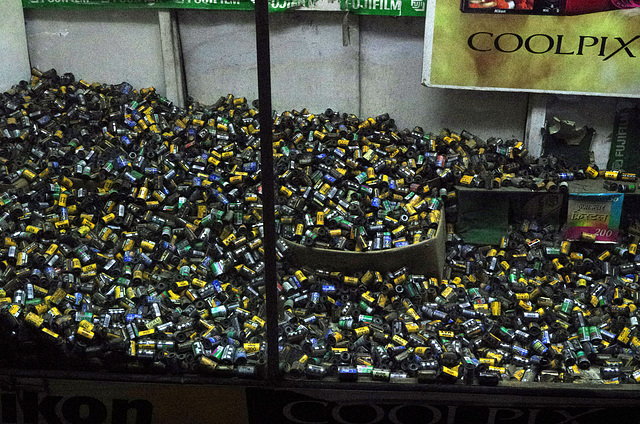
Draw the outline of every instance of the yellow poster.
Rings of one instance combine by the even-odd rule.
[[[640,97],[640,0],[429,0],[427,9],[423,79],[425,85],[439,87],[492,89],[607,95],[626,97]]]

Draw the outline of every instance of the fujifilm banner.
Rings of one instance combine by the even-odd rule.
[[[638,152],[640,148],[640,109],[636,108],[627,108],[617,112],[613,132],[609,160],[607,165],[607,169],[612,170],[622,170],[636,173],[640,172],[640,156]]]
[[[38,9],[42,8],[59,9],[178,9],[230,10],[249,11],[255,10],[255,0],[111,0],[22,0],[23,8],[28,9]],[[283,12],[297,10],[311,11],[316,10],[341,10],[360,15],[375,15],[424,17],[426,9],[426,0],[270,0],[269,5],[269,12]]]

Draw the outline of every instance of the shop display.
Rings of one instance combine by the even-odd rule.
[[[459,382],[492,385],[504,380],[615,383],[640,381],[636,261],[637,238],[626,233],[617,245],[597,245],[586,236],[580,241],[562,241],[558,227],[532,221],[519,222],[498,246],[472,246],[455,236],[456,185],[492,189],[509,186],[554,192],[568,190],[568,180],[601,178],[606,188],[627,192],[635,190],[635,174],[616,171],[600,172],[593,163],[584,169],[568,167],[554,157],[531,158],[521,141],[492,138],[485,141],[465,131],[431,134],[420,128],[399,130],[387,114],[364,120],[328,109],[318,115],[305,110],[274,114],[274,134],[279,310],[280,371],[289,378],[392,381],[415,378],[420,382]],[[51,348],[71,361],[83,360],[97,369],[129,369],[258,377],[264,372],[266,309],[264,292],[258,110],[244,99],[228,95],[209,107],[195,102],[181,110],[150,89],[135,90],[128,84],[90,84],[64,73],[34,71],[31,79],[0,95],[0,230],[0,333],[16,342]],[[408,268],[335,270],[330,263],[312,267],[292,260],[290,244],[351,254],[394,250],[430,241],[445,230],[442,213],[448,218],[444,272],[431,275]]]
[[[257,113],[242,98],[224,97],[209,109],[196,104],[182,111],[150,89],[136,91],[128,84],[111,85],[89,84],[70,75],[34,70],[32,80],[21,84],[2,96],[2,167],[0,174],[4,187],[0,225],[3,231],[1,313],[3,329],[21,338],[54,345],[71,358],[104,359],[102,366],[116,367],[133,360],[179,373],[197,368],[254,377],[264,365],[264,286],[261,255],[260,174],[255,149],[258,140],[254,137]]]
[[[2,226],[4,232],[2,313],[7,331],[56,345],[70,357],[108,357],[110,366],[127,360],[127,356],[167,367],[171,371],[192,370],[196,363],[203,370],[234,371],[243,376],[256,375],[256,366],[263,366],[265,313],[261,231],[261,195],[257,112],[242,98],[227,96],[208,108],[194,102],[187,111],[177,108],[150,89],[135,91],[129,84],[111,85],[89,84],[70,75],[33,70],[33,78],[3,95],[2,150],[3,165],[0,176],[4,184]],[[362,122],[353,116],[334,114],[328,110],[317,118],[307,113],[285,113],[275,122],[279,190],[278,221],[281,235],[296,242],[339,249],[380,250],[433,238],[439,221],[440,203],[437,197],[415,195],[416,186],[427,173],[416,168],[414,140],[392,149],[400,135],[370,119]],[[388,141],[384,153],[369,147],[364,135]],[[411,167],[398,170],[389,162],[378,158],[382,156],[410,161]],[[278,256],[283,259],[289,247],[279,240]],[[378,122],[391,128],[393,121],[379,116]],[[379,212],[371,218],[365,217],[374,209]],[[411,222],[403,211],[413,211]],[[314,214],[298,214],[303,209]]]
[[[640,365],[637,308],[638,299],[636,265],[637,237],[629,237],[616,246],[598,247],[592,243],[563,241],[556,228],[525,220],[506,236],[501,246],[471,246],[451,234],[447,254],[449,273],[444,280],[409,274],[406,269],[384,275],[370,271],[356,278],[323,272],[316,273],[308,294],[289,294],[284,306],[285,315],[298,325],[283,324],[285,347],[283,355],[284,366],[295,378],[304,373],[312,378],[333,374],[346,381],[365,376],[385,381],[415,377],[422,382],[450,382],[460,380],[467,383],[496,384],[501,380],[596,383],[614,384],[640,381]],[[324,307],[316,305],[324,299]]]

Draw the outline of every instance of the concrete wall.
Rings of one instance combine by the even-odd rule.
[[[197,10],[198,11],[178,11],[178,17],[188,95],[200,102],[211,104],[222,95],[233,94],[240,97],[244,96],[252,100],[256,98],[258,93],[257,82],[255,27],[253,12],[235,11],[225,11],[213,12]]]
[[[428,131],[438,131],[445,126],[457,132],[465,129],[484,138],[491,136],[524,139],[530,96],[526,94],[429,88],[420,85],[425,20],[411,17],[351,16],[346,20],[343,12],[298,12],[270,14],[273,106],[278,111],[307,108],[314,113],[328,108],[365,117],[389,112],[401,128],[419,125]],[[157,10],[58,11],[52,10],[25,10],[26,36],[31,64],[42,69],[56,68],[60,72],[72,72],[86,80],[113,83],[127,81],[139,88],[153,85],[162,93],[171,91],[166,87],[167,58],[163,56],[162,41],[167,38],[159,29]],[[181,41],[187,95],[207,104],[228,93],[253,99],[257,98],[257,87],[254,12],[227,11],[180,10],[175,12],[178,34]],[[548,113],[577,120],[579,124],[596,126],[598,157],[604,157],[608,148],[607,136],[611,131],[617,99],[588,98],[558,102],[552,95]]]
[[[393,115],[401,126],[421,125],[426,131],[435,131],[447,127],[454,131],[465,129],[481,137],[523,138],[527,112],[527,94],[429,88],[421,86],[422,54],[425,24],[424,20],[410,17],[394,18],[375,16],[362,16],[361,21],[361,63],[362,111],[363,115],[374,115],[385,111]]]
[[[153,86],[161,93],[165,92],[164,76],[157,11],[149,10],[94,10],[90,11],[37,9],[26,9],[25,14],[26,32],[31,64],[43,70],[54,68],[60,73],[71,72],[89,82],[97,82],[115,84],[126,81],[138,88]]]
[[[351,35],[351,45],[344,47],[342,37],[342,14],[334,13],[293,12],[284,14],[272,14],[270,18],[270,30],[272,90],[272,106],[278,111],[307,108],[313,111],[323,110],[329,107],[341,111],[358,112],[358,50],[357,33]],[[185,10],[178,13],[180,25],[188,93],[193,98],[206,103],[214,102],[219,96],[229,93],[253,99],[257,97],[257,79],[254,13],[250,12],[229,11],[204,13],[200,11]]]
[[[527,111],[527,94],[434,89],[421,86],[421,76],[424,21],[418,18],[356,17],[350,26],[348,43],[343,38],[343,13],[290,12],[270,15],[271,43],[273,107],[278,110],[307,108],[315,112],[330,108],[343,112],[372,116],[386,112],[390,113],[402,127],[422,126],[427,130],[436,131],[446,126],[454,130],[466,129],[484,137],[495,135],[505,138],[523,138]],[[210,102],[227,93],[254,98],[257,94],[255,56],[255,35],[253,12],[210,12],[186,10],[178,13],[180,25],[188,94],[199,101]]]

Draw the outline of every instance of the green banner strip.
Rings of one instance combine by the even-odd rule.
[[[616,114],[608,164],[606,169],[613,170],[622,170],[636,173],[640,172],[640,155],[637,153],[640,148],[640,109],[636,108],[629,108],[618,111]]]
[[[348,11],[355,14],[364,15],[402,16],[406,16],[425,17],[426,5],[426,0],[340,0],[341,4],[341,10]]]
[[[40,9],[44,8],[57,9],[72,9],[79,10],[83,9],[87,10],[92,9],[198,9],[223,10],[254,10],[254,2],[247,0],[160,0],[156,1],[134,0],[22,0],[24,9]]]
[[[248,0],[158,0],[154,1],[146,0],[22,0],[24,9],[40,9],[44,8],[85,10],[92,9],[196,9],[219,10],[254,10],[254,1]],[[334,0],[340,2],[340,10],[362,15],[404,16],[425,17],[426,0]],[[315,0],[271,0],[269,7],[269,12],[282,12],[302,7],[313,10],[315,4]]]

